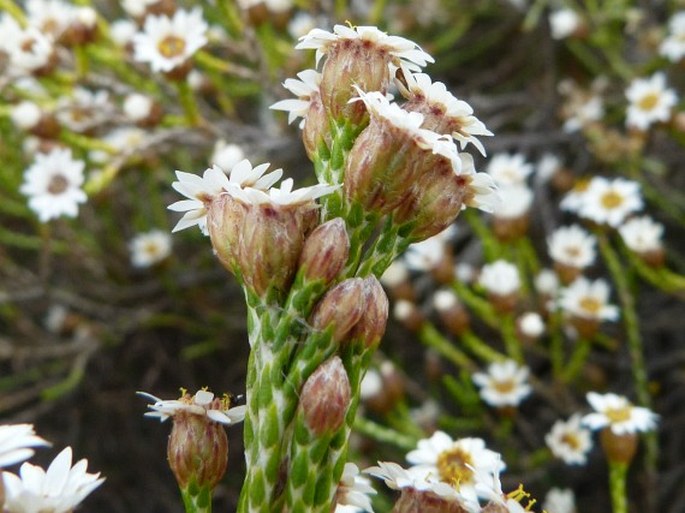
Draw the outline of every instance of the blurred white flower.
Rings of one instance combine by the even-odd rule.
[[[341,506],[349,506],[358,508],[358,511],[366,511],[373,512],[370,495],[376,494],[376,492],[370,483],[370,480],[364,476],[360,475],[359,469],[357,465],[348,461],[345,465],[341,479],[336,492],[336,502],[337,500],[336,512],[339,512]]]
[[[241,146],[234,144],[228,144],[225,140],[221,139],[215,143],[213,153],[210,159],[210,165],[215,165],[228,172],[241,161],[245,159],[245,154]]]
[[[42,109],[35,103],[30,101],[24,100],[13,106],[12,107],[10,115],[11,119],[15,126],[23,130],[29,130],[35,127],[40,121],[42,117]]]
[[[134,267],[144,268],[149,267],[167,258],[171,253],[171,237],[166,231],[156,230],[138,234],[130,241],[129,246],[131,257],[131,262]]]
[[[124,47],[133,42],[133,36],[137,33],[137,26],[133,21],[125,19],[113,21],[110,26],[110,36],[117,45]]]
[[[629,249],[637,253],[645,253],[653,251],[662,251],[662,240],[664,229],[663,225],[654,221],[649,216],[642,216],[629,219],[623,225],[619,227],[619,232],[623,241]]]
[[[562,9],[553,10],[549,15],[549,20],[552,38],[558,40],[564,39],[576,33],[583,25],[583,20],[575,10],[567,8],[560,8]]]
[[[524,155],[519,153],[511,154],[500,153],[495,155],[490,159],[485,172],[489,174],[498,186],[502,186],[525,185],[528,176],[532,174],[534,170],[534,166],[526,160]]]
[[[615,321],[619,316],[619,310],[617,306],[608,303],[610,291],[607,281],[600,278],[592,282],[584,277],[579,277],[570,285],[562,290],[558,299],[558,303],[561,309],[568,314],[584,319],[600,321],[605,320]]]
[[[319,87],[321,80],[321,74],[317,71],[313,69],[309,69],[301,71],[297,75],[298,79],[290,78],[286,79],[283,86],[296,96],[296,99],[287,99],[279,101],[270,106],[271,109],[284,111],[288,112],[288,123],[291,123],[298,118],[302,118],[298,128],[302,129],[304,127],[305,119],[310,107],[311,103],[319,94]]]
[[[540,294],[550,297],[554,297],[559,289],[559,281],[555,272],[550,269],[543,269],[538,273],[534,279],[534,284],[536,291]]]
[[[154,105],[154,101],[148,96],[138,93],[132,93],[127,95],[123,103],[123,109],[124,113],[128,119],[134,122],[138,122],[149,117]]]
[[[557,228],[547,239],[548,250],[550,257],[556,262],[567,266],[579,269],[583,269],[593,264],[596,258],[596,237],[577,225]]]
[[[574,414],[567,421],[559,420],[555,422],[550,431],[545,437],[545,442],[554,455],[570,465],[584,465],[587,460],[587,455],[593,445],[590,431],[581,425],[581,414]]]
[[[24,182],[20,188],[20,192],[29,197],[28,206],[38,215],[40,222],[45,222],[63,215],[70,217],[76,217],[78,213],[78,204],[86,201],[87,197],[82,187],[84,180],[84,162],[80,160],[74,160],[70,149],[54,149],[49,154],[41,153],[36,154],[34,162],[24,173]]]
[[[404,256],[404,260],[407,268],[411,270],[424,272],[430,271],[440,264],[446,256],[451,254],[450,244],[456,232],[456,226],[451,224],[448,228],[439,233],[420,242],[416,243],[410,245]]]
[[[46,446],[50,445],[47,441],[36,435],[34,430],[34,426],[30,424],[16,424],[14,425],[0,425],[0,469],[7,467],[25,460],[33,456],[34,452],[33,447]]]
[[[645,130],[652,124],[656,122],[665,122],[670,119],[671,111],[678,101],[675,91],[666,87],[666,77],[664,73],[659,72],[646,79],[637,78],[632,81],[625,94],[629,102],[626,121],[627,127]]]
[[[67,447],[57,455],[46,471],[39,467],[26,462],[21,465],[19,476],[8,472],[3,472],[2,476],[5,488],[5,501],[4,508],[7,513],[69,513],[75,508],[93,491],[102,484],[105,478],[99,478],[100,474],[87,474],[87,459],[79,460],[72,468],[72,452],[71,447]]]
[[[544,511],[551,513],[576,513],[575,496],[572,489],[551,488],[546,495],[543,505]]]
[[[229,408],[230,404],[228,397],[216,398],[213,393],[206,390],[199,390],[192,396],[183,390],[180,399],[164,400],[144,392],[137,392],[140,396],[155,402],[147,407],[152,410],[143,414],[148,417],[157,418],[162,422],[179,414],[188,414],[204,416],[217,423],[231,425],[242,421],[245,417],[246,405]]]
[[[541,315],[536,312],[526,312],[517,319],[517,325],[522,335],[531,339],[538,339],[545,331],[545,324]]]
[[[582,420],[583,424],[594,430],[609,427],[614,434],[619,435],[633,434],[639,432],[646,432],[654,430],[658,419],[657,415],[647,408],[635,406],[625,397],[613,393],[601,394],[594,392],[589,392],[586,397],[589,403],[595,411],[584,416]]]
[[[504,260],[497,260],[497,261],[484,265],[481,270],[478,282],[488,293],[499,296],[506,296],[518,292],[521,285],[520,279],[517,267],[513,264]]]
[[[524,365],[518,365],[514,360],[507,360],[502,362],[492,362],[487,369],[487,373],[477,372],[472,377],[475,384],[480,387],[480,397],[488,404],[495,407],[511,406],[516,407],[533,391],[527,381],[529,374],[529,369]]]
[[[61,124],[74,131],[81,133],[93,128],[109,120],[114,112],[114,107],[110,100],[109,93],[105,90],[91,91],[82,87],[76,87],[71,96],[59,98],[57,105],[56,115]]]
[[[668,23],[668,35],[662,42],[659,48],[659,53],[673,62],[678,62],[685,57],[685,11],[679,11],[672,16]]]
[[[534,195],[532,190],[525,184],[514,185],[500,186],[497,191],[500,201],[492,213],[496,218],[503,219],[518,219],[524,217],[529,211],[533,201]]]
[[[307,12],[300,11],[291,18],[287,27],[288,32],[293,39],[298,39],[304,36],[312,30],[317,27],[318,23],[319,23],[316,18]]]
[[[618,227],[623,223],[627,216],[643,208],[643,201],[640,191],[640,185],[636,182],[620,178],[609,180],[599,175],[591,179],[581,197],[577,213],[581,217],[592,221],[598,224],[607,224],[613,227]]]

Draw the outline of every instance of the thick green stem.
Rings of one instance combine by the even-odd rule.
[[[628,509],[626,491],[626,478],[629,464],[620,462],[609,462],[609,481],[613,513],[628,513]]]

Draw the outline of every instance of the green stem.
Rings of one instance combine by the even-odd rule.
[[[474,355],[487,362],[492,362],[505,360],[507,357],[503,354],[489,346],[488,344],[471,331],[466,331],[460,335],[460,340]]]
[[[356,431],[373,439],[380,442],[392,445],[404,451],[413,450],[416,446],[417,440],[413,437],[401,433],[393,429],[384,426],[368,419],[361,417],[357,417],[354,422],[354,427]]]
[[[211,513],[212,509],[212,494],[210,489],[206,487],[200,488],[192,484],[185,489],[181,489],[181,493],[186,513]]]
[[[425,345],[434,349],[458,367],[470,370],[475,370],[476,366],[473,362],[465,353],[458,349],[446,338],[430,323],[426,322],[421,327],[418,334],[421,341]]]
[[[195,126],[200,124],[201,118],[195,96],[189,84],[184,79],[176,82],[179,98],[183,108],[188,125]]]
[[[609,481],[613,513],[628,513],[628,508],[626,492],[626,478],[629,464],[620,462],[609,462]]]
[[[591,340],[584,338],[582,338],[578,340],[577,339],[575,348],[570,358],[568,365],[563,371],[561,375],[562,380],[566,382],[571,382],[578,376],[584,365],[590,352],[591,346]]]
[[[0,0],[0,10],[9,13],[23,28],[27,25],[26,15],[20,7],[16,5],[15,1],[9,0]]]
[[[500,325],[501,331],[508,356],[520,364],[524,364],[524,357],[521,343],[516,333],[516,324],[512,314],[508,314],[501,320]]]

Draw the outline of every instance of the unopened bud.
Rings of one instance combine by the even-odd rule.
[[[365,307],[363,299],[365,291],[364,279],[360,278],[350,278],[340,283],[326,293],[315,308],[310,322],[313,327],[320,330],[325,330],[333,326],[333,340],[338,343],[347,338],[348,334],[361,318]]]
[[[304,276],[309,280],[321,280],[329,284],[339,273],[347,261],[349,254],[350,243],[344,220],[340,218],[336,218],[319,226],[311,232],[305,241],[299,261],[299,268],[304,272]]]
[[[319,92],[311,93],[309,101],[309,108],[305,118],[305,122],[302,133],[303,143],[308,156],[313,159],[314,155],[318,154],[321,144],[330,145],[331,133],[328,116],[324,107]]]
[[[410,487],[404,487],[399,498],[395,504],[393,509],[393,513],[466,513],[469,511],[462,505],[461,501],[452,496],[441,496],[428,490],[420,490]]]
[[[226,433],[223,425],[212,420],[206,416],[198,415],[188,412],[179,412],[174,415],[173,428],[168,442],[167,453],[169,464],[181,489],[185,489],[192,484],[213,489],[226,472],[228,452],[228,442]]]
[[[302,389],[300,397],[300,404],[307,425],[312,432],[318,436],[335,431],[341,427],[345,419],[351,396],[351,389],[349,379],[341,359],[336,355],[318,367],[307,380]]]
[[[359,340],[367,347],[371,348],[376,347],[385,332],[389,311],[389,302],[384,290],[379,281],[372,275],[364,279],[363,286],[363,308],[361,317],[358,322],[352,329],[346,338],[353,340]]]
[[[610,426],[603,429],[600,434],[600,439],[602,448],[608,461],[614,463],[618,463],[629,464],[633,459],[636,453],[639,439],[637,433],[628,433],[621,435],[616,434],[612,430]]]

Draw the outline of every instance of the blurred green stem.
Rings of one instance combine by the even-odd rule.
[[[181,80],[176,82],[179,98],[183,108],[187,122],[190,126],[195,126],[199,124],[201,119],[195,96],[188,82],[184,80]]]
[[[628,513],[628,509],[626,493],[626,478],[629,464],[621,462],[609,462],[609,479],[612,507],[613,513]]]

